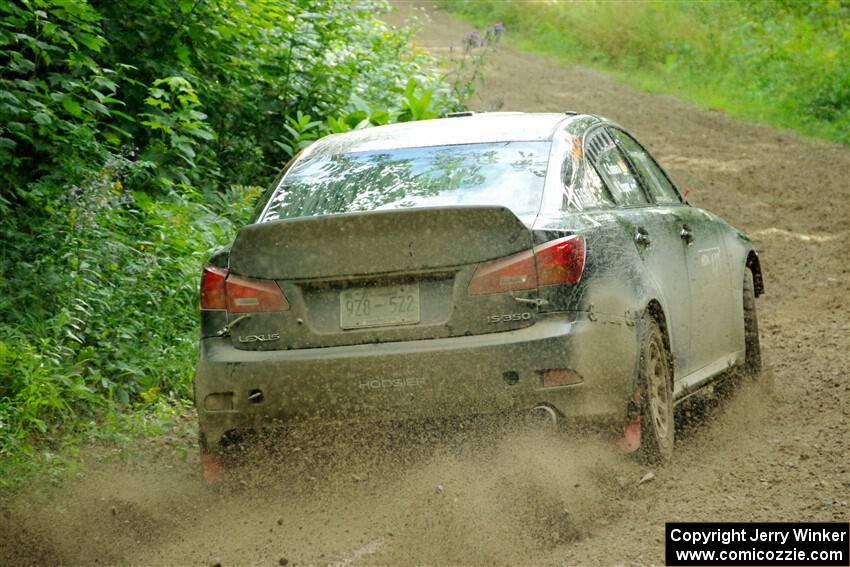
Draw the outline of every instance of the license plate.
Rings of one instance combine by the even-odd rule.
[[[420,321],[420,310],[419,287],[418,283],[404,285],[346,289],[340,293],[340,324],[343,329],[398,325],[415,324]]]

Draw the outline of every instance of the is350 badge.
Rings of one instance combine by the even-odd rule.
[[[525,321],[532,319],[532,313],[528,312],[521,313],[494,314],[487,317],[487,322],[491,324],[510,322]]]

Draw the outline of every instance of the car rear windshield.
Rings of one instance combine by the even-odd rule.
[[[326,156],[309,157],[294,165],[272,196],[259,222],[266,222],[288,218],[384,209],[469,205],[502,205],[519,215],[530,215],[538,212],[542,196],[550,146],[550,142],[501,142],[496,143],[438,146],[349,153]]]

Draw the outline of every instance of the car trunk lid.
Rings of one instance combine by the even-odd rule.
[[[459,336],[509,330],[534,324],[533,303],[518,302],[515,298],[536,298],[537,288],[508,293],[471,294],[468,288],[479,264],[518,253],[532,248],[532,236],[528,227],[506,207],[476,206],[386,210],[284,220],[248,226],[239,231],[229,254],[229,278],[245,278],[276,282],[286,299],[287,309],[253,312],[232,326],[232,336],[236,348],[259,350],[296,349]],[[229,320],[234,321],[238,313],[228,313]]]
[[[480,206],[389,210],[291,219],[247,226],[239,231],[230,253],[230,270],[248,277],[283,280],[346,277],[393,272],[415,272],[429,269],[470,264],[513,253],[530,245],[529,229],[507,208]]]

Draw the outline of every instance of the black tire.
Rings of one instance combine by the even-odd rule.
[[[744,379],[756,377],[761,373],[762,363],[754,287],[754,279],[751,270],[745,267],[742,287],[745,346],[745,353],[744,362],[733,370],[720,378],[714,386],[715,397],[719,400],[725,400],[731,397],[740,386]]]
[[[671,360],[659,324],[654,319],[646,318],[645,329],[641,341],[639,380],[640,398],[640,427],[641,435],[638,457],[642,462],[655,464],[667,462],[672,458],[675,434],[675,428],[673,407],[672,370]]]
[[[749,269],[745,269],[743,285],[743,303],[744,319],[745,341],[745,355],[744,370],[745,374],[752,376],[756,375],[762,370],[762,363],[759,334],[757,313],[756,309],[753,274]]]

